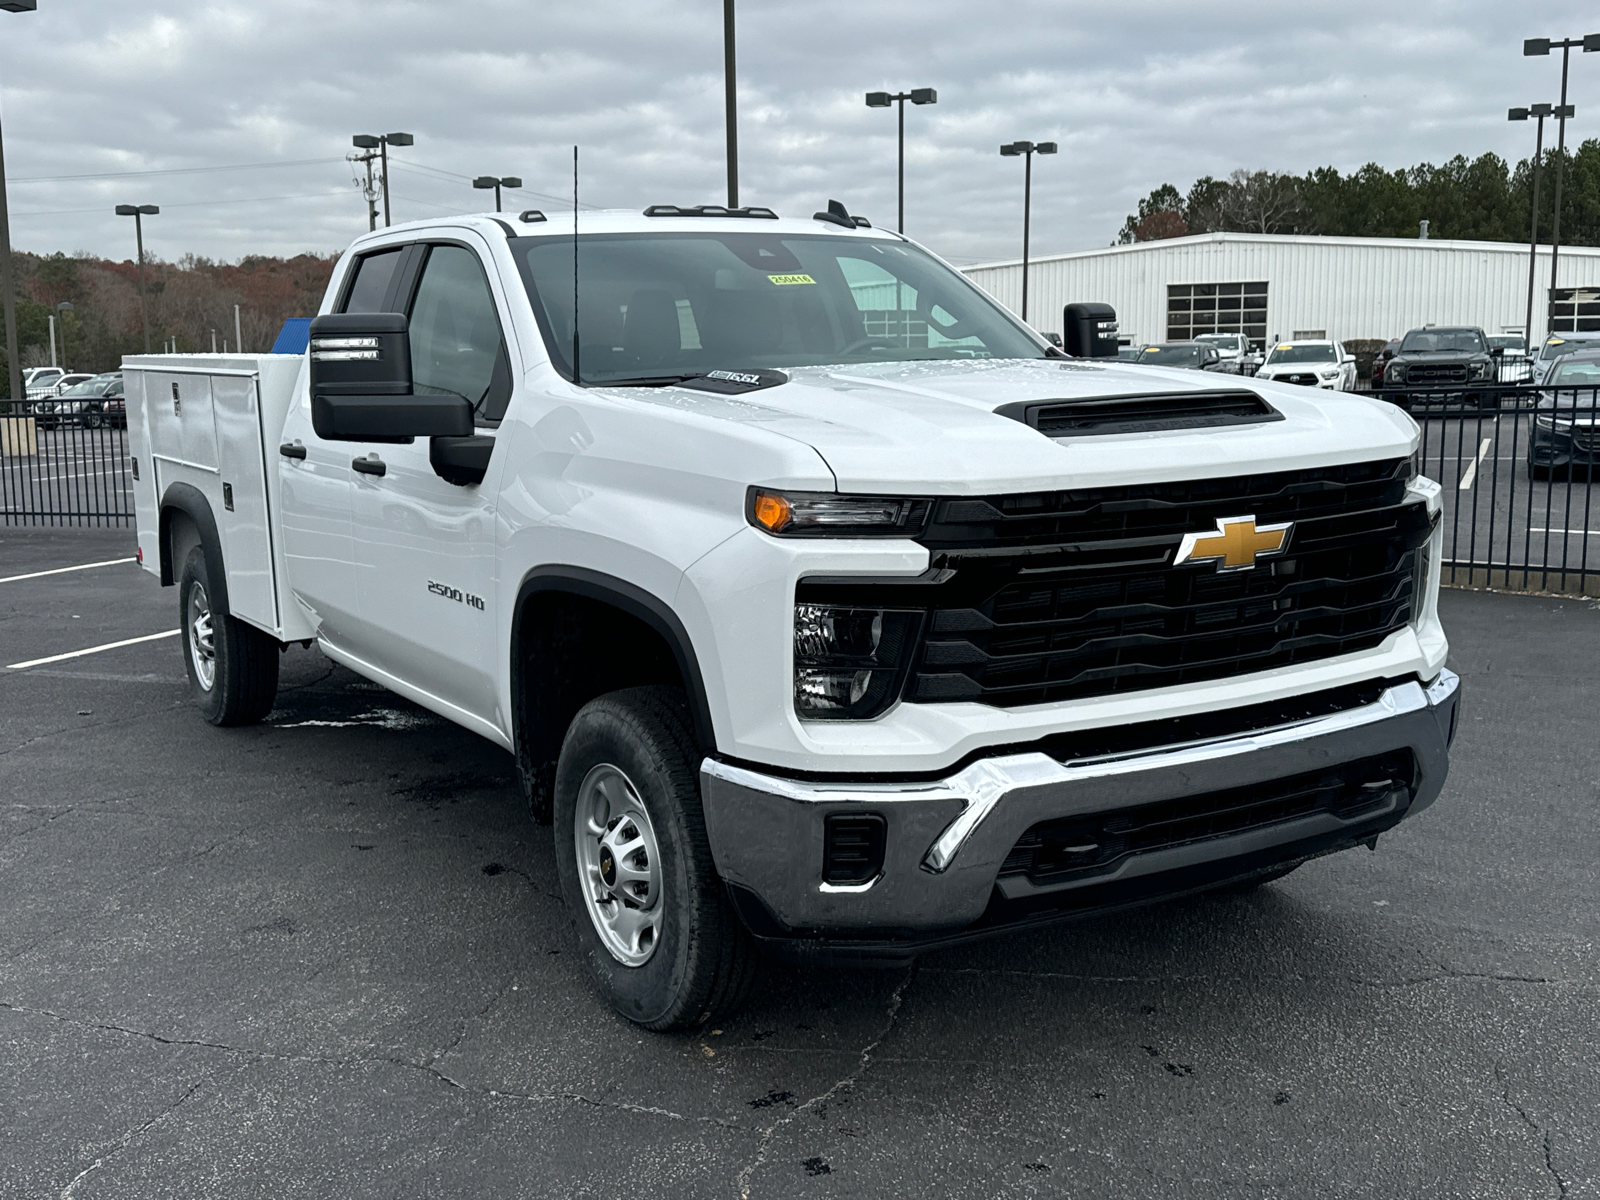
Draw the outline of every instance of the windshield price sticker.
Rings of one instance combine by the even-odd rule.
[[[800,285],[813,285],[816,281],[808,274],[769,274],[768,278],[775,286]]]

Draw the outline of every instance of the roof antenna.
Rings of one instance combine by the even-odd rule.
[[[573,383],[581,388],[580,358],[579,360],[580,342],[578,323],[579,315],[579,264],[578,239],[578,145],[573,147],[573,262],[574,274],[572,344],[571,348]]]

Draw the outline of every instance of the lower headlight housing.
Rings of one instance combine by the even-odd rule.
[[[797,603],[794,615],[794,699],[797,715],[806,720],[860,720],[880,716],[899,697],[923,615],[917,611]]]

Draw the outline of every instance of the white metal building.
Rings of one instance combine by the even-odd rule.
[[[1029,323],[1042,332],[1060,332],[1064,304],[1077,301],[1102,301],[1116,308],[1122,337],[1130,341],[1182,340],[1206,332],[1246,332],[1257,344],[1300,336],[1336,339],[1393,338],[1427,323],[1477,325],[1489,333],[1523,332],[1527,307],[1529,254],[1526,244],[1442,240],[1326,237],[1215,233],[1034,258],[1029,270]],[[1015,260],[963,268],[967,276],[1016,313],[1021,309],[1021,263]],[[1600,247],[1561,247],[1560,288],[1600,288]],[[1534,333],[1543,336],[1543,289],[1549,286],[1550,247],[1540,246],[1536,268]]]

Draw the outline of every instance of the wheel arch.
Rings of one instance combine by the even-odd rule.
[[[169,485],[162,496],[159,507],[158,539],[160,558],[160,581],[163,586],[174,586],[182,570],[182,563],[177,561],[173,546],[174,518],[178,513],[192,522],[198,534],[211,582],[212,593],[210,601],[214,609],[224,614],[231,612],[228,601],[227,582],[217,524],[209,502],[199,489],[188,483],[176,482]]]

